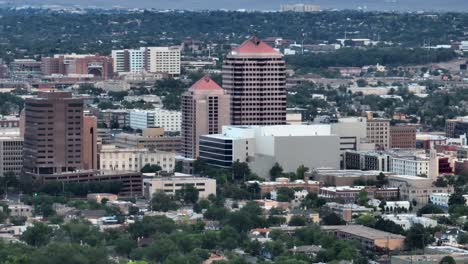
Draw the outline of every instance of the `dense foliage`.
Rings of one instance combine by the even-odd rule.
[[[254,32],[261,37],[276,36],[301,41],[304,37],[304,43],[315,43],[319,41],[335,42],[337,38],[343,38],[347,31],[350,38],[364,38],[379,39],[414,47],[421,46],[429,38],[432,44],[444,44],[462,39],[467,29],[467,14],[459,13],[446,13],[429,16],[423,14],[409,13],[404,14],[349,11],[310,13],[277,13],[212,11],[208,12],[117,12],[90,11],[83,14],[62,13],[43,10],[24,9],[20,10],[0,10],[0,33],[2,46],[0,57],[7,58],[72,52],[85,53],[109,53],[111,49],[135,47],[139,45],[163,45],[178,44],[187,38],[209,42],[228,44],[238,42]],[[224,54],[224,45],[219,45],[211,52]]]

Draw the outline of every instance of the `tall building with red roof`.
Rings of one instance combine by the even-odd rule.
[[[224,89],[231,95],[231,125],[279,125],[286,124],[286,83],[285,62],[280,53],[261,40],[257,37],[253,36],[229,53],[224,61],[222,73]]]
[[[214,134],[221,133],[222,125],[230,125],[230,96],[214,81],[209,76],[205,76],[190,87],[182,96],[182,122],[181,126],[182,146],[182,155],[187,158],[197,158],[199,151],[199,139],[201,135]]]

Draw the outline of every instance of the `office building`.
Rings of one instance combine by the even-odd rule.
[[[140,172],[143,167],[147,164],[154,165],[159,165],[163,171],[172,172],[175,166],[175,153],[171,152],[155,151],[150,151],[144,148],[118,148],[113,145],[103,145],[99,153],[99,169],[103,170],[122,171],[133,171]]]
[[[183,149],[181,154],[187,158],[191,158],[196,159],[199,155],[199,139],[201,135],[218,134],[222,131],[222,126],[230,124],[230,98],[221,87],[217,84],[209,77],[205,76],[186,91],[182,96],[182,128],[181,132]]]
[[[146,199],[150,200],[155,192],[163,192],[169,195],[174,195],[186,186],[194,186],[199,192],[199,198],[208,198],[209,195],[216,195],[216,181],[215,179],[200,177],[195,177],[189,174],[175,173],[175,175],[170,177],[161,177],[149,178],[143,179],[143,194]]]
[[[390,127],[390,148],[412,149],[416,148],[416,127],[412,125],[396,125]]]
[[[22,170],[23,166],[23,138],[18,135],[19,134],[14,133],[9,135],[0,135],[0,177],[4,175],[8,172],[12,172],[19,175]]]
[[[42,64],[41,62],[31,59],[15,59],[14,61],[10,63],[10,73],[11,77],[16,78],[22,79],[33,78],[37,78],[41,76],[42,74],[41,68]]]
[[[376,149],[384,150],[390,148],[390,119],[370,118],[367,121],[367,138],[370,142],[375,144]]]
[[[339,239],[349,240],[358,242],[362,247],[364,249],[370,251],[384,252],[404,249],[404,244],[405,238],[404,236],[382,231],[364,226],[360,225],[344,225],[340,226],[321,226],[321,229],[332,234]]]
[[[41,70],[43,75],[53,75],[78,76],[84,76],[99,79],[106,80],[111,78],[113,74],[113,60],[109,57],[90,54],[62,54],[51,57],[43,57],[42,60]]]
[[[325,167],[339,169],[340,158],[339,141],[338,136],[331,134],[330,126],[324,125],[279,125],[275,126],[224,126],[222,134],[205,135],[200,138],[200,158],[204,160],[211,165],[225,168],[229,168],[234,161],[247,162],[252,170],[261,177],[268,177],[269,171],[275,163],[279,163],[283,168],[285,172],[295,172],[298,167],[303,165],[311,169]]]
[[[446,131],[446,137],[451,138],[457,138],[461,136],[462,135],[467,134],[468,136],[468,116],[463,116],[465,117],[459,117],[452,119],[447,119],[446,122],[445,133]]]
[[[25,104],[25,123],[24,146],[23,154],[25,171],[34,175],[58,173],[77,170],[83,168],[83,154],[82,150],[83,138],[83,99],[79,98],[74,98],[70,92],[40,92],[36,98],[27,98]]]
[[[171,76],[175,77],[180,75],[181,69],[181,49],[177,46],[172,47],[142,47],[137,49],[115,50],[112,51],[112,56],[116,73],[139,73],[143,72],[158,73],[166,73]]]
[[[96,115],[98,116],[98,123],[102,126],[106,128],[118,129],[119,128],[129,127],[130,125],[129,111],[124,109],[107,109],[105,110],[98,110]]]
[[[165,131],[170,132],[179,132],[181,129],[181,112],[177,111],[173,111],[162,109],[157,109],[153,110],[132,110],[129,112],[130,126],[133,130],[134,129],[159,128],[164,128]]]
[[[181,50],[179,46],[175,47],[148,47],[146,53],[147,72],[162,72],[167,73],[172,76],[179,76],[181,72]]]
[[[143,148],[147,149],[151,151],[155,150],[169,152],[174,152],[179,153],[181,150],[181,136],[168,136],[164,135],[164,129],[160,128],[149,128],[143,130],[142,134],[137,134],[121,133],[114,135],[114,143],[117,147],[122,148]]]
[[[231,125],[281,125],[286,124],[286,72],[285,63],[280,53],[254,35],[238,47],[232,50],[225,58],[222,70],[223,86],[231,97]]]

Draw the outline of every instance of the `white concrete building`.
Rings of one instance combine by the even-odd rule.
[[[113,50],[112,52],[112,56],[114,63],[114,71],[118,73],[137,73],[144,72],[157,73],[159,72],[168,74],[172,76],[179,76],[181,71],[181,50],[179,46],[173,47],[141,47],[137,49]]]
[[[278,125],[276,126],[224,126],[222,134],[205,135],[200,138],[200,157],[210,165],[227,168],[231,166],[234,161],[247,162],[252,170],[261,177],[268,177],[269,171],[273,165],[277,162],[282,166],[285,172],[294,172],[301,164],[311,169],[316,168],[325,167],[338,169],[340,165],[340,150],[339,137],[331,133],[331,127],[328,125]]]
[[[181,112],[177,111],[172,111],[158,108],[154,110],[131,110],[129,114],[130,124],[131,129],[142,129],[156,127],[162,127],[165,131],[170,132],[177,132],[181,130]]]
[[[163,171],[172,172],[175,166],[175,153],[159,151],[149,151],[148,149],[140,148],[118,148],[113,145],[103,145],[99,153],[99,169],[102,170],[131,171],[135,171],[139,172],[146,164],[159,165]]]
[[[402,157],[390,157],[390,171],[400,175],[405,175],[420,176],[424,175],[427,177],[429,174],[430,169],[429,162],[429,158],[424,158],[410,157],[406,158]]]
[[[19,137],[19,133],[6,133],[1,135],[0,136],[0,177],[4,175],[7,172],[13,172],[18,175],[22,170],[23,166],[23,143],[24,139],[21,137]]]
[[[164,72],[170,75],[175,76],[179,76],[181,72],[181,51],[180,47],[176,46],[177,47],[147,47],[147,62],[150,67],[146,70],[149,72]]]
[[[151,199],[154,193],[161,191],[169,195],[175,195],[177,191],[182,189],[185,185],[191,185],[195,187],[199,192],[199,198],[207,198],[210,194],[216,195],[216,181],[215,179],[200,177],[195,177],[189,174],[175,173],[175,175],[171,177],[151,178],[143,179],[143,194],[146,199]]]
[[[449,193],[432,193],[430,196],[430,200],[432,204],[445,208],[448,208],[449,206],[449,201],[451,194]],[[465,199],[465,204],[468,205],[468,195],[463,195],[463,196]]]
[[[468,52],[468,41],[461,41],[460,50],[464,52]]]
[[[383,214],[382,217],[383,219],[391,221],[400,226],[405,230],[407,230],[411,228],[414,224],[420,224],[424,226],[426,228],[433,227],[437,226],[437,221],[426,217],[419,217],[415,215],[411,214],[396,214],[398,215],[391,214],[387,214],[389,215]]]

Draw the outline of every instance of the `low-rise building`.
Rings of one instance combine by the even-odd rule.
[[[453,193],[453,187],[437,187],[433,186],[433,180],[428,178],[421,177],[408,175],[390,175],[388,178],[388,186],[398,188],[400,192],[400,200],[411,201],[409,202],[415,203],[419,206],[422,206],[428,203],[430,198],[430,195],[434,193]]]
[[[437,226],[437,221],[426,217],[418,217],[417,215],[409,214],[386,214],[382,215],[383,219],[391,221],[400,226],[405,230],[407,230],[411,228],[414,224],[420,224],[424,226],[426,228],[433,227]]]
[[[10,216],[18,216],[31,217],[33,212],[33,207],[29,205],[26,205],[22,203],[15,203],[13,204],[8,204],[8,208]]]
[[[321,183],[317,181],[313,181],[309,180],[307,181],[301,180],[291,181],[287,178],[280,177],[273,181],[262,182],[252,181],[248,182],[249,184],[253,184],[257,183],[261,190],[261,194],[269,193],[279,188],[286,188],[303,189],[313,193],[318,193],[321,186]]]
[[[114,136],[114,143],[117,147],[122,148],[143,148],[147,149],[151,151],[154,150],[170,152],[175,152],[177,153],[181,151],[181,136],[169,136],[164,134],[164,130],[162,129],[150,128],[152,129],[144,129],[142,134],[120,133]],[[153,130],[159,131],[156,133],[150,133],[147,131],[155,131]]]
[[[391,251],[403,249],[405,237],[404,236],[382,231],[360,225],[342,225],[338,226],[322,226],[321,228],[326,231],[334,235],[339,239],[349,240],[353,241],[357,241],[363,248],[369,251],[374,251],[385,252],[389,250]]]
[[[225,168],[229,168],[234,161],[247,162],[252,171],[261,177],[268,177],[270,169],[277,163],[283,168],[285,172],[295,172],[298,167],[303,165],[309,168],[328,167],[338,169],[340,165],[340,152],[339,137],[331,132],[331,127],[327,125],[274,125],[270,126],[224,126],[222,134],[205,135],[200,137],[200,158],[210,165]]]
[[[448,209],[449,205],[449,201],[450,197],[452,194],[450,193],[431,193],[430,196],[430,200],[432,204]],[[466,205],[468,205],[468,195],[462,195],[464,196]]]
[[[139,172],[146,164],[155,165],[159,165],[163,171],[172,172],[175,166],[175,152],[153,151],[143,148],[118,148],[113,145],[103,145],[99,153],[99,168],[103,170],[112,170],[123,171],[127,170]]]
[[[202,177],[196,177],[191,175],[179,173],[175,173],[174,176],[168,177],[160,177],[143,179],[143,194],[145,198],[150,200],[152,198],[153,194],[159,191],[163,192],[169,195],[175,195],[176,192],[189,185],[194,186],[199,192],[199,198],[207,198],[210,194],[216,195],[216,180],[214,179]]]
[[[354,182],[358,180],[365,180],[363,181],[371,180],[375,181],[377,177],[382,171],[374,171],[352,170],[339,170],[333,169],[319,168],[306,173],[306,176],[311,179],[321,182],[325,185],[334,186],[350,186],[354,185]],[[389,175],[386,172],[385,175]]]
[[[359,193],[363,191],[367,192],[368,198],[372,199],[376,197],[381,197],[386,200],[392,200],[397,198],[399,194],[398,188],[378,188],[367,186],[340,186],[338,187],[324,187],[320,188],[319,196],[328,199],[342,199],[346,203],[354,203],[357,199]]]
[[[353,218],[353,216],[356,216],[362,214],[368,213],[372,213],[374,209],[354,204],[342,204],[334,202],[327,202],[325,206],[342,217],[345,221],[350,222]]]

